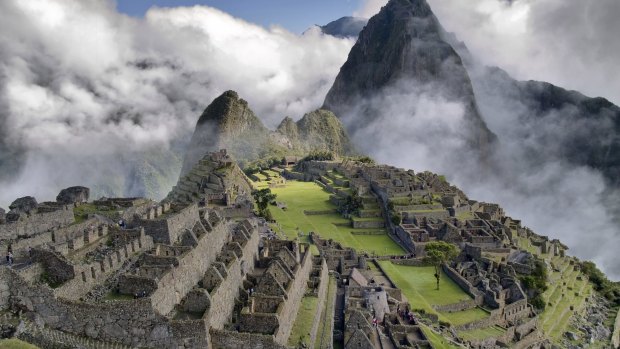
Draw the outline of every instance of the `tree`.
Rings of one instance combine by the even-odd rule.
[[[253,192],[253,196],[256,202],[259,211],[259,215],[264,216],[266,215],[267,208],[270,202],[274,201],[276,198],[276,194],[273,194],[269,188],[264,188],[266,189],[261,189]]]
[[[441,266],[446,263],[454,259],[459,253],[459,249],[455,245],[442,241],[434,241],[426,244],[425,248],[426,254],[425,261],[433,265],[435,269],[435,274],[437,290],[439,290],[439,284],[441,272]]]

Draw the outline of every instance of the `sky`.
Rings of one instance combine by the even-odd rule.
[[[120,12],[137,17],[142,17],[151,6],[165,7],[171,7],[201,5],[215,7],[236,17],[268,27],[272,25],[278,25],[296,33],[301,33],[314,24],[323,25],[341,17],[351,15],[361,6],[362,0],[315,0],[311,1],[301,0],[263,0],[259,1],[253,0],[177,0],[117,0],[117,8]]]

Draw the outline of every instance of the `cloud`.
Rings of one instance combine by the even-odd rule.
[[[617,63],[620,59],[620,43],[615,36],[620,30],[620,21],[615,20],[620,10],[620,2],[613,0],[590,1],[534,0],[477,0],[465,2],[456,0],[428,0],[434,12],[448,31],[454,32],[469,48],[473,55],[487,65],[499,66],[519,80],[538,80],[545,81],[592,96],[602,96],[620,105],[620,72],[617,68]]]
[[[387,0],[364,0],[361,5],[352,15],[356,17],[369,18],[373,16],[378,13],[382,6],[384,6],[387,2]]]
[[[299,118],[306,112],[320,106],[341,64],[345,61],[353,41],[324,35],[315,29],[299,36],[279,27],[263,28],[209,7],[150,8],[144,19],[135,19],[118,13],[109,0],[72,1],[58,0],[34,1],[4,1],[0,3],[0,110],[1,134],[0,153],[13,155],[0,158],[1,185],[5,188],[0,195],[0,204],[5,205],[18,195],[37,195],[41,199],[51,199],[64,186],[84,183],[95,186],[100,179],[111,187],[98,194],[115,195],[143,195],[142,189],[130,188],[131,176],[145,154],[158,150],[179,155],[188,141],[199,114],[216,96],[229,89],[237,90],[268,125],[274,126],[285,116]],[[165,184],[172,185],[177,178],[166,170],[169,176]],[[20,159],[21,171],[15,174],[15,159]],[[115,179],[97,175],[110,172]]]

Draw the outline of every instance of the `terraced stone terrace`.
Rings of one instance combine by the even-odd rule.
[[[545,333],[557,342],[568,329],[570,325],[571,315],[583,312],[588,299],[593,293],[592,286],[588,283],[583,275],[571,265],[568,258],[552,257],[550,260],[558,271],[552,271],[549,275],[549,288],[543,293],[543,297],[547,303],[546,309],[540,316],[540,322]]]
[[[556,342],[559,342],[565,332],[570,330],[570,321],[573,315],[583,313],[586,304],[588,300],[593,294],[592,285],[587,281],[587,277],[582,274],[571,262],[570,257],[566,257],[554,256],[548,253],[541,253],[541,249],[535,245],[526,237],[516,237],[517,245],[521,248],[543,259],[553,267],[549,269],[548,278],[548,288],[543,294],[543,298],[547,304],[545,309],[539,316],[542,328],[546,335]]]
[[[310,232],[315,232],[325,239],[333,239],[341,243],[345,246],[355,248],[359,252],[380,255],[400,255],[406,252],[387,235],[387,231],[383,228],[352,228],[350,220],[342,217],[336,210],[336,206],[329,201],[330,193],[313,182],[287,181],[286,186],[279,188],[273,188],[272,192],[277,195],[276,201],[286,204],[286,208],[281,208],[274,206],[270,206],[271,213],[278,224],[277,229],[289,238],[297,238],[300,232],[306,235]],[[320,214],[307,214],[309,213],[322,213]]]
[[[482,309],[476,308],[450,313],[436,311],[434,306],[443,306],[473,299],[466,293],[442,271],[439,290],[436,289],[436,281],[433,267],[421,267],[397,265],[389,261],[379,261],[380,266],[407,298],[414,309],[422,309],[427,313],[438,315],[440,320],[448,322],[455,326],[461,325],[487,318],[490,314]]]

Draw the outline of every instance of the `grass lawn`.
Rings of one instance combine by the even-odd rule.
[[[39,348],[35,346],[26,342],[21,341],[17,339],[11,338],[13,339],[6,339],[0,340],[0,349],[36,349]]]
[[[484,310],[480,308],[474,308],[470,309],[452,313],[442,312],[440,314],[449,319],[452,324],[456,326],[465,324],[477,320],[483,319],[489,316],[490,314]]]
[[[404,253],[401,247],[388,236],[385,229],[353,229],[350,225],[350,220],[343,218],[340,214],[336,213],[317,215],[305,215],[303,211],[319,211],[332,210],[336,208],[329,200],[329,193],[314,182],[288,181],[284,188],[273,188],[272,192],[277,195],[276,201],[286,203],[287,209],[283,210],[275,206],[270,206],[270,210],[274,218],[278,223],[281,230],[288,238],[297,238],[298,230],[306,234],[312,231],[317,233],[323,238],[336,240],[345,246],[354,248],[361,252],[375,253],[379,255],[399,255]],[[355,235],[350,232],[368,232],[370,231],[383,231],[385,235]],[[335,225],[334,223],[343,225]]]
[[[332,329],[331,328],[331,322],[333,318],[334,314],[334,299],[336,296],[337,282],[334,276],[330,275],[329,280],[327,294],[325,302],[321,315],[321,321],[317,333],[317,337],[315,341],[315,349],[319,349],[322,347],[326,347],[326,345],[322,345],[322,340],[329,337],[329,333]],[[334,343],[334,349],[337,349],[336,343]]]
[[[314,318],[318,302],[318,297],[311,296],[303,297],[288,341],[288,346],[297,346],[301,343],[306,343],[308,346],[310,337],[310,332],[314,322]]]
[[[452,349],[459,348],[459,346],[453,344],[440,335],[436,333],[426,326],[422,324],[421,328],[423,332],[431,343],[434,349]]]
[[[477,308],[455,313],[438,313],[434,310],[433,305],[443,305],[455,303],[472,298],[466,293],[442,271],[442,275],[440,279],[440,289],[436,291],[436,281],[433,267],[417,267],[396,265],[388,261],[378,261],[383,269],[407,298],[413,309],[423,309],[427,312],[439,315],[440,320],[447,321],[455,325],[460,325],[488,317],[488,313],[481,309]]]
[[[506,331],[502,328],[495,326],[484,328],[479,329],[464,331],[459,331],[459,336],[466,340],[478,340],[487,338],[492,337],[497,337],[503,335]]]

